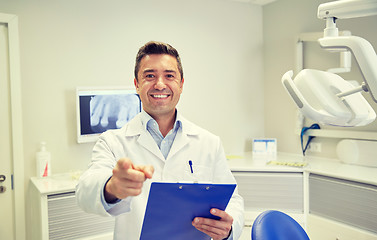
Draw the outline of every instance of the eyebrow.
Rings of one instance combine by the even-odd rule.
[[[144,73],[155,72],[155,70],[151,69],[147,69],[142,72]]]
[[[176,73],[176,71],[174,70],[166,70],[163,72],[172,73]]]
[[[152,69],[147,69],[142,72],[145,73],[156,72],[156,70]],[[176,73],[176,71],[174,70],[170,70],[168,69],[163,71],[166,73]]]

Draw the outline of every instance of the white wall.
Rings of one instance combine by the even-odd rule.
[[[309,32],[322,32],[325,27],[325,21],[317,18],[317,9],[319,4],[331,1],[319,0],[312,0],[308,1],[296,0],[279,0],[263,7],[264,56],[265,106],[265,129],[266,135],[278,138],[278,150],[286,152],[300,153],[301,149],[299,136],[294,134],[295,126],[296,108],[281,84],[281,78],[284,73],[289,70],[294,70],[295,58],[295,45],[297,37],[300,33]],[[377,16],[353,19],[339,20],[337,22],[338,30],[350,30],[352,34],[367,39],[377,50]],[[313,68],[323,70],[339,66],[338,54],[331,54],[320,49],[316,43],[305,44],[305,68]],[[323,142],[322,146],[323,152],[315,155],[330,157],[336,157],[335,148],[339,139],[323,138],[316,137],[313,141]],[[349,80],[353,79],[361,82],[362,78],[358,69],[357,63],[352,59],[352,72],[340,75]],[[377,120],[366,127],[348,128],[330,127],[337,130],[377,131]],[[377,110],[377,104],[373,102],[368,94],[363,94],[368,100],[371,105]],[[306,126],[309,126],[314,122],[307,120]],[[321,128],[331,128],[322,124]]]
[[[19,18],[22,88],[25,167],[25,188],[27,189],[30,177],[35,176],[35,153],[38,149],[40,141],[46,141],[49,150],[52,154],[52,173],[60,173],[72,170],[85,170],[89,162],[93,144],[76,144],[75,90],[77,86],[133,85],[133,75],[134,59],[139,47],[149,40],[157,40],[169,42],[178,49],[181,55],[185,74],[185,85],[179,108],[187,118],[221,137],[227,153],[238,153],[251,149],[250,139],[264,135],[262,32],[262,7],[248,3],[223,0],[141,0],[137,1],[125,0],[102,1],[98,0],[70,0],[60,1],[38,0],[24,1],[0,0],[0,12],[16,14]]]

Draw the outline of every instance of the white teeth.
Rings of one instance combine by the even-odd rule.
[[[153,95],[154,98],[165,98],[168,96],[166,95]]]

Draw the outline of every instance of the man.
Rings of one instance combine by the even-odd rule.
[[[184,119],[176,109],[183,87],[184,82],[182,65],[178,52],[170,45],[158,42],[149,42],[140,48],[136,58],[134,83],[143,105],[143,111],[119,130],[110,130],[101,135],[93,150],[92,161],[88,169],[81,177],[76,190],[76,194],[79,204],[85,211],[105,215],[116,216],[116,224],[114,234],[114,239],[139,239],[150,186],[152,181],[192,181],[220,183],[236,183],[228,167],[220,139],[216,136]],[[217,220],[196,217],[192,223],[194,227],[216,240],[229,239],[237,239],[241,234],[243,223],[243,199],[239,196],[236,188],[226,210],[211,209],[211,214],[221,218]],[[193,163],[194,173],[190,172],[189,160]]]

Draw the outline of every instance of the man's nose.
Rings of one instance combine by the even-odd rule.
[[[157,81],[155,85],[155,89],[161,90],[166,88],[166,83],[165,85],[164,79],[163,77],[159,77],[158,79],[157,77]]]

